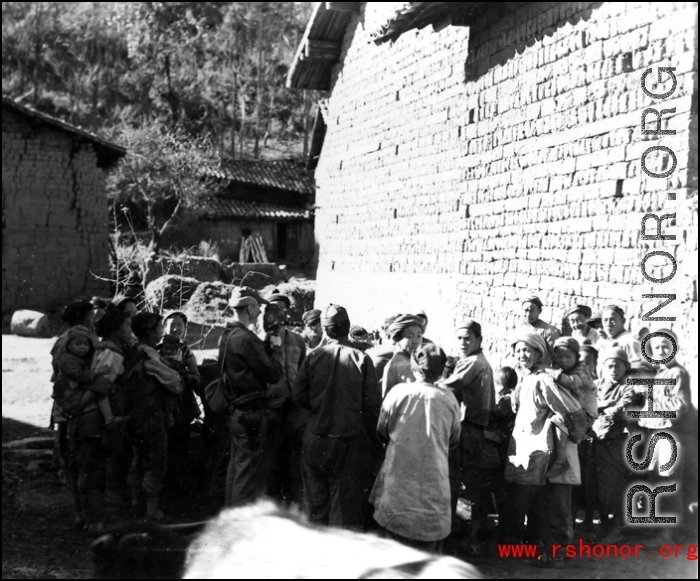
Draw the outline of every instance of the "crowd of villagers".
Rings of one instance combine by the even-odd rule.
[[[654,486],[676,483],[677,493],[656,498],[656,515],[677,514],[681,526],[660,526],[658,542],[666,543],[688,523],[688,507],[697,500],[697,412],[691,402],[689,373],[674,359],[672,342],[665,335],[654,336],[646,345],[650,359],[667,362],[653,366],[642,356],[640,339],[627,329],[624,309],[609,304],[593,319],[590,307],[578,304],[566,313],[567,336],[540,318],[545,307],[536,295],[522,300],[521,325],[510,332],[510,365],[493,370],[481,345],[489,330],[473,319],[463,320],[454,330],[461,354],[452,358],[425,336],[428,318],[424,311],[387,318],[380,337],[351,324],[348,312],[338,304],[304,313],[301,332],[287,328],[290,298],[277,292],[265,298],[246,287],[234,289],[230,302],[230,323],[222,338],[217,363],[200,367],[186,340],[188,318],[182,313],[140,312],[134,299],[77,301],[63,311],[69,327],[53,347],[53,421],[56,426],[56,449],[75,499],[77,525],[92,531],[102,526],[101,505],[130,505],[134,517],[165,521],[160,499],[166,487],[174,496],[206,491],[215,509],[244,505],[264,496],[301,507],[311,524],[377,532],[423,550],[439,553],[449,535],[475,556],[485,549],[484,539],[496,536],[499,542],[540,544],[536,567],[561,567],[563,555],[552,556],[551,546],[572,543],[577,514],[582,515],[582,529],[591,539],[610,544],[621,541],[627,489],[631,482]],[[625,457],[631,433],[643,436],[632,456],[642,464],[651,436],[661,430],[673,433],[680,457],[668,470],[668,450],[658,443],[645,470],[632,471]],[[626,411],[647,407],[647,387],[636,388],[626,381],[631,377],[675,380],[653,390],[653,409],[676,412],[675,419],[629,419]],[[208,404],[206,385],[218,378],[229,406],[215,413]],[[202,433],[200,452],[190,450],[195,425]],[[636,513],[650,510],[640,494]],[[471,509],[470,526],[463,525],[465,506]]]

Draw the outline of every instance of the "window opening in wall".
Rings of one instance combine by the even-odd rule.
[[[393,273],[394,268],[393,264],[390,264],[389,269],[390,269],[390,273]]]
[[[622,55],[622,72],[626,72],[625,73],[633,71],[633,56],[632,52],[627,52]]]
[[[396,93],[396,101],[399,101],[400,99],[400,93],[398,90]]]
[[[470,218],[470,214],[469,207],[468,204],[465,208],[465,218],[468,219]]]
[[[616,190],[614,196],[615,199],[619,199],[623,197],[623,186],[624,180],[620,179],[616,181]]]
[[[460,208],[460,199],[456,200],[455,211],[458,212],[459,212]]]
[[[394,209],[393,212],[393,218],[396,219],[397,219],[398,215],[398,213],[397,209]]]
[[[475,109],[470,109],[469,112],[469,124],[473,124],[475,121]]]
[[[338,224],[339,224],[339,217],[340,216],[336,215],[335,223]]]
[[[462,130],[460,125],[458,128],[458,138],[461,138],[462,134]]]

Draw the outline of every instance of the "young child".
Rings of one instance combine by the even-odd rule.
[[[557,369],[548,372],[558,385],[571,393],[578,401],[585,412],[581,417],[582,421],[573,431],[568,431],[573,441],[579,441],[584,437],[593,424],[598,415],[597,394],[596,387],[586,365],[580,359],[580,347],[578,341],[572,337],[561,337],[554,342],[554,364]],[[557,477],[569,466],[566,457],[566,442],[568,438],[561,431],[559,423],[556,419],[552,421],[556,428],[554,432],[555,436],[556,458],[546,474],[548,478]],[[564,418],[566,422],[571,418]]]
[[[689,373],[675,358],[673,343],[668,337],[672,337],[678,351],[681,347],[678,338],[674,331],[668,328],[655,330],[654,333],[664,333],[650,339],[647,345],[654,361],[659,362],[659,368],[654,379],[674,381],[672,385],[656,385],[653,389],[653,400],[654,410],[675,412],[675,418],[641,418],[638,425],[646,432],[646,442],[635,445],[633,452],[637,463],[644,459],[639,457],[641,450],[646,450],[649,446],[647,438],[658,430],[669,431],[676,441],[678,457],[668,470],[662,472],[661,467],[667,462],[671,453],[668,440],[660,440],[655,448],[651,464],[648,470],[650,486],[677,484],[678,493],[660,496],[657,502],[656,515],[677,515],[678,525],[692,532],[692,526],[688,508],[692,502],[697,500],[697,446],[698,436],[697,413],[692,403],[690,377]],[[674,527],[662,526],[661,531],[657,538],[658,544],[672,544]]]
[[[89,385],[94,382],[97,377],[110,375],[111,369],[107,366],[92,370],[91,366],[94,353],[93,339],[89,330],[83,327],[73,327],[68,332],[63,353],[57,359],[57,372],[52,395],[67,417],[77,416],[85,406],[92,401],[96,401],[108,428],[114,427],[129,420],[129,416],[114,416],[108,398],[97,394],[89,389]]]
[[[165,334],[161,340],[157,348],[163,362],[169,367],[180,374],[183,379],[188,375],[188,371],[183,361],[182,352],[180,348],[180,340],[177,336],[170,334]],[[183,414],[182,405],[183,407],[182,394],[176,395],[169,395],[167,400],[168,416],[168,425],[171,429]]]
[[[584,340],[580,347],[580,360],[586,367],[592,379],[594,380],[598,379],[597,374],[598,359],[599,351],[589,340]]]
[[[500,463],[497,476],[493,481],[493,487],[495,491],[497,508],[499,516],[499,537],[504,538],[508,537],[507,523],[509,522],[507,511],[509,505],[508,498],[508,489],[504,478],[504,474],[508,456],[508,446],[513,430],[515,419],[515,413],[513,408],[512,395],[518,383],[518,378],[515,370],[510,367],[501,367],[494,375],[494,380],[496,392],[496,404],[495,421],[496,427],[493,440],[497,448]],[[490,432],[486,432],[486,439],[491,441]]]
[[[634,396],[634,389],[626,383],[630,367],[627,351],[620,347],[607,347],[601,351],[600,355],[603,377],[597,381],[598,403],[599,415],[593,426],[592,460],[587,467],[587,484],[598,491],[598,498],[600,519],[606,536],[601,542],[606,544],[619,542],[620,538],[624,488],[627,471],[624,460],[624,448],[628,438],[625,408],[631,403]]]

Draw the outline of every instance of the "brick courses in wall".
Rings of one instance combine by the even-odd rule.
[[[97,156],[91,144],[73,137],[69,132],[39,123],[3,106],[2,125],[3,236],[2,243],[2,311],[8,313],[20,308],[53,309],[75,298],[108,292],[108,286],[97,277],[108,278],[108,205],[106,196],[104,171],[98,167]]]
[[[652,292],[677,292],[677,327],[685,345],[697,345],[697,3],[525,3],[519,8],[485,7],[473,26],[406,32],[394,42],[376,46],[369,34],[385,20],[389,3],[369,2],[349,25],[324,111],[327,132],[317,171],[316,231],[320,247],[317,307],[333,302],[346,305],[355,322],[376,329],[387,315],[424,308],[430,317],[429,336],[451,349],[454,321],[467,315],[481,321],[494,365],[504,357],[507,333],[517,324],[521,297],[534,291],[546,305],[542,318],[559,325],[566,308],[581,301],[596,309],[612,301],[625,307],[633,331],[643,326],[640,317],[648,306],[641,295]],[[656,105],[676,112],[664,117],[664,126],[678,132],[662,139],[677,155],[678,168],[667,180],[643,175],[640,160],[645,149],[662,141],[641,136],[641,110]],[[648,212],[669,212],[668,192],[677,192],[677,243],[641,241],[641,217]],[[644,280],[640,267],[642,256],[657,246],[677,256],[682,267],[672,283],[654,287]],[[663,102],[646,97],[639,86],[643,70],[660,66],[675,66],[678,85],[674,95]],[[667,155],[649,155],[646,166],[656,172],[671,165]],[[697,354],[685,352],[680,355],[697,379]]]

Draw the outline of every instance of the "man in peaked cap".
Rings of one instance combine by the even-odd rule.
[[[253,501],[266,493],[269,479],[275,464],[280,435],[281,422],[279,412],[270,408],[268,384],[273,384],[279,381],[283,373],[283,362],[279,337],[271,337],[267,345],[249,328],[257,321],[261,312],[260,303],[267,303],[252,288],[238,287],[233,290],[229,305],[234,312],[233,321],[221,339],[219,357],[226,380],[230,406],[228,412],[228,424],[231,437],[231,453],[226,485],[226,506],[239,506]]]
[[[315,524],[327,524],[358,530],[364,528],[369,487],[379,467],[373,454],[372,442],[377,443],[376,429],[381,400],[372,359],[349,343],[350,320],[347,312],[342,306],[331,305],[322,313],[321,322],[330,341],[311,352],[303,362],[292,390],[292,401],[310,412],[303,443],[302,466],[307,510],[310,521]]]
[[[525,320],[525,328],[532,332],[536,332],[544,338],[548,348],[546,353],[544,353],[541,363],[549,367],[552,363],[553,347],[554,343],[561,335],[561,331],[556,327],[539,319],[543,309],[543,304],[539,298],[540,297],[534,296],[525,297],[522,301],[523,312]]]

